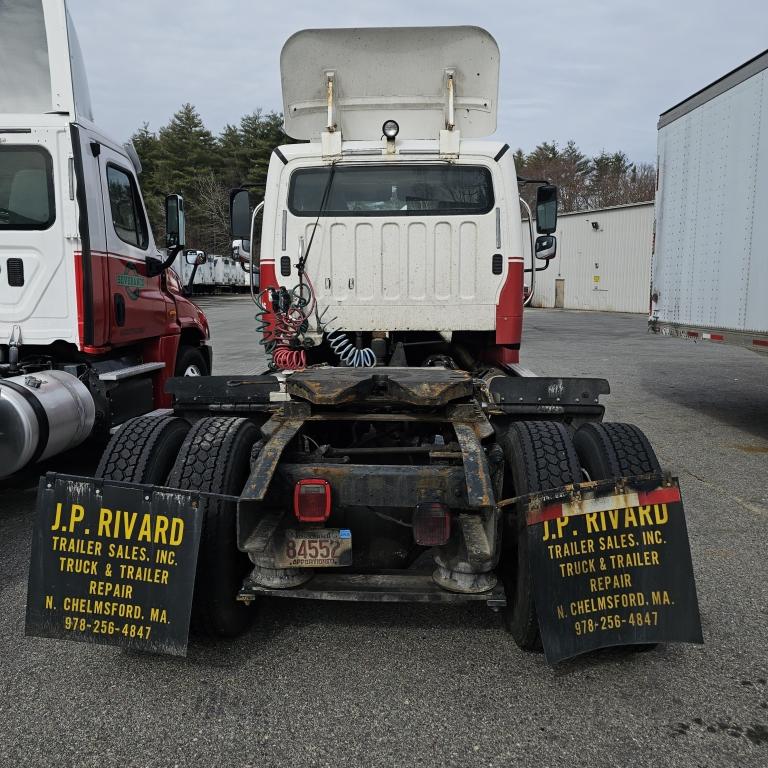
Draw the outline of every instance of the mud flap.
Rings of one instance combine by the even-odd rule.
[[[25,635],[115,645],[157,653],[186,655],[190,616],[202,520],[197,494],[141,485],[50,474],[40,480],[30,566]]]
[[[543,648],[547,662],[552,664],[601,647],[672,642],[703,643],[698,603],[682,500],[677,479],[655,475],[640,478],[584,483],[553,492],[528,497],[527,516],[530,565]]]

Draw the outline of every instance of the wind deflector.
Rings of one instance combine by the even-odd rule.
[[[52,98],[48,46],[42,0],[0,0],[0,113],[44,113],[52,110]]]
[[[399,137],[407,139],[436,139],[446,126],[448,110],[448,73],[452,72],[455,89],[455,126],[464,138],[478,138],[492,134],[496,130],[499,69],[499,53],[497,43],[488,32],[478,27],[460,26],[302,30],[288,39],[281,52],[281,73],[286,133],[296,139],[318,139],[328,122],[327,82],[329,73],[333,74],[334,122],[346,139],[380,139],[383,121],[395,119],[400,127]]]
[[[73,24],[63,0],[0,0],[0,114],[13,115],[37,115],[54,113],[93,120],[88,84],[82,55]]]

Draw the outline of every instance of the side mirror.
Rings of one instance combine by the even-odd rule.
[[[185,255],[185,260],[188,265],[201,265],[207,262],[207,254],[202,251],[187,251]]]
[[[250,241],[246,239],[237,239],[232,241],[232,254],[235,259],[238,259],[250,254]]]
[[[544,235],[537,237],[535,243],[535,257],[536,259],[548,262],[556,256],[557,246],[557,241],[555,236],[551,235]]]
[[[251,215],[249,194],[247,190],[243,189],[234,189],[230,191],[230,225],[231,235],[233,239],[249,240],[250,236]]]
[[[536,201],[536,215],[537,233],[544,235],[551,235],[556,231],[557,219],[558,197],[558,189],[555,185],[546,184],[537,188]]]
[[[166,247],[171,248],[176,247],[183,248],[185,244],[185,225],[184,202],[182,196],[175,194],[166,196],[165,202],[166,232]]]

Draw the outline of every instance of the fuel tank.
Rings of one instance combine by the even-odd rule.
[[[63,371],[49,370],[0,380],[0,478],[10,476],[30,463],[45,459],[80,444],[91,434],[95,419],[95,405],[89,390],[74,376]]]

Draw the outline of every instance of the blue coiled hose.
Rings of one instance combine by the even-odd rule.
[[[344,332],[340,330],[332,330],[329,332],[326,326],[326,339],[334,353],[339,357],[341,363],[349,367],[374,367],[376,364],[376,356],[372,349],[368,348],[363,348],[359,349],[352,344]]]

